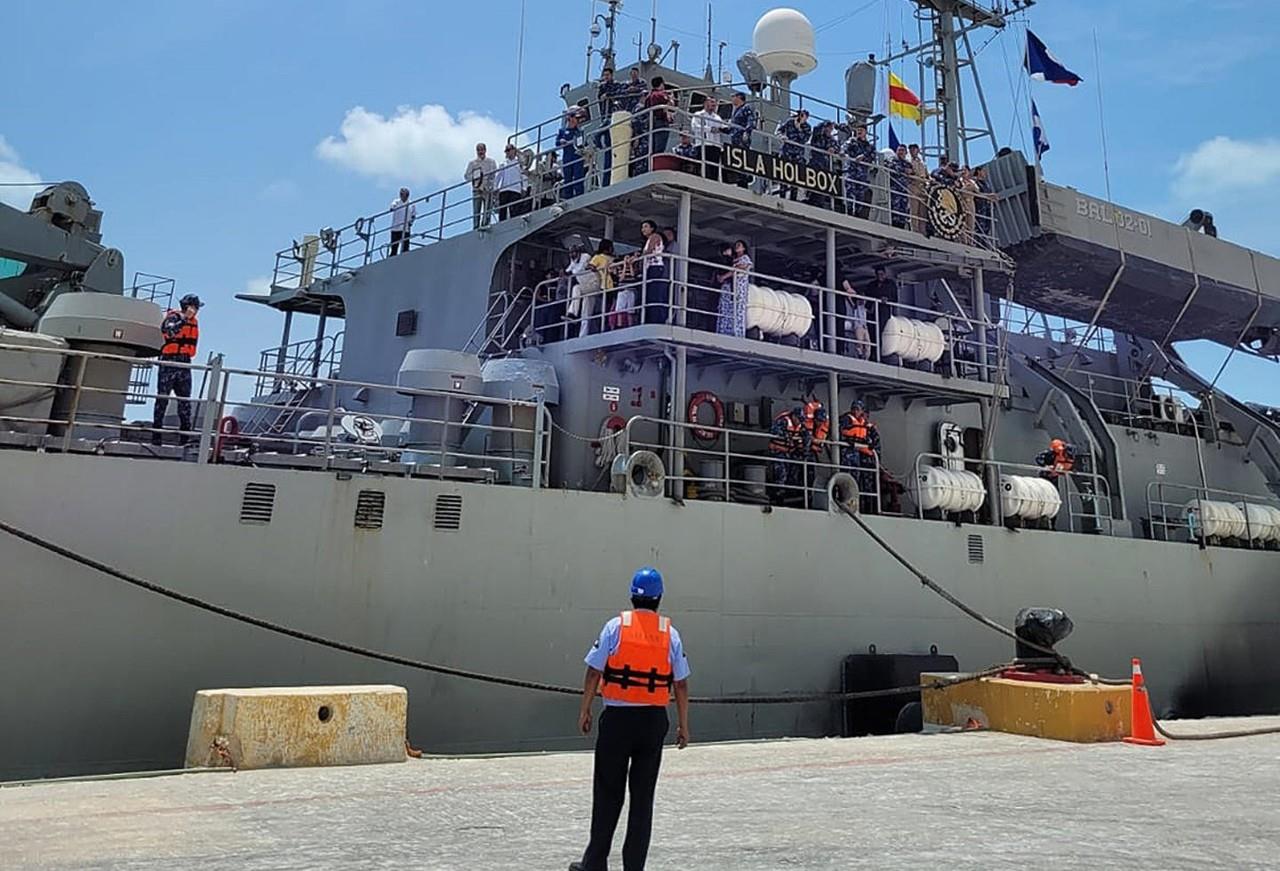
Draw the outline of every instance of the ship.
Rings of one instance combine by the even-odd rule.
[[[74,181],[42,189],[27,210],[0,207],[0,521],[28,537],[0,533],[0,680],[8,714],[0,721],[0,779],[177,767],[183,759],[194,692],[222,686],[395,683],[408,687],[410,740],[439,754],[584,747],[565,697],[393,666],[235,621],[122,582],[94,564],[281,626],[392,655],[529,681],[573,685],[600,625],[624,606],[631,571],[650,563],[666,575],[665,611],[683,631],[696,694],[723,697],[841,691],[847,656],[945,655],[969,670],[1010,659],[1014,645],[924,589],[902,560],[1005,625],[1024,607],[1060,608],[1075,625],[1060,651],[1086,671],[1121,676],[1141,656],[1156,712],[1180,717],[1280,709],[1280,412],[1233,396],[1178,355],[1174,343],[1201,338],[1274,363],[1280,344],[1280,261],[1184,223],[1136,212],[1046,180],[1038,161],[998,144],[976,103],[969,33],[1004,29],[1030,5],[914,0],[924,40],[906,52],[920,65],[928,158],[985,167],[988,191],[930,177],[903,182],[879,152],[847,184],[848,139],[876,122],[874,85],[891,58],[855,62],[836,101],[805,95],[795,85],[816,63],[813,26],[795,9],[766,13],[734,75],[683,72],[656,41],[627,64],[614,49],[619,3],[605,3],[590,46],[619,82],[663,76],[671,102],[650,107],[602,97],[595,81],[562,88],[565,111],[513,134],[520,180],[498,209],[485,176],[413,200],[417,219],[393,238],[392,210],[304,234],[278,251],[269,291],[240,298],[282,314],[281,341],[241,368],[216,353],[192,362],[192,428],[155,430],[149,416],[171,280],[125,272],[122,252],[103,243],[104,213]],[[692,721],[697,740],[842,734],[846,705],[822,697],[801,703],[699,705]],[[771,453],[771,427],[780,414],[820,403],[831,423],[804,455]],[[857,402],[868,410],[882,441],[871,461],[847,462],[837,420]],[[778,131],[802,107],[831,139],[798,143]],[[1074,466],[1048,472],[1036,459],[1055,438],[1074,446]],[[608,240],[618,258],[604,275],[568,269]],[[675,245],[646,249],[643,222],[673,231]],[[760,123],[744,133],[732,126],[734,101],[750,107]],[[753,262],[725,260],[724,245],[741,238]]]

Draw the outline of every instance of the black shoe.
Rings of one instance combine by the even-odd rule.
[[[574,861],[569,866],[569,871],[585,871],[585,866],[580,862]]]

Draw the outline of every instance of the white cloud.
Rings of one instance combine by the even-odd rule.
[[[37,191],[38,185],[25,186],[39,181],[39,176],[23,166],[17,151],[10,146],[2,135],[0,135],[0,202],[25,210],[29,207],[33,196]],[[11,186],[19,183],[24,186]]]
[[[1203,142],[1192,151],[1181,156],[1174,165],[1173,192],[1180,197],[1207,196],[1254,190],[1280,180],[1280,140],[1270,139],[1250,141],[1233,139],[1226,136],[1217,136]]]
[[[466,164],[474,155],[476,142],[488,143],[490,156],[501,155],[501,145],[512,131],[498,120],[472,111],[462,111],[455,116],[439,104],[429,104],[416,108],[401,105],[390,118],[357,106],[347,112],[340,126],[339,136],[328,136],[316,146],[316,154],[325,160],[389,183],[431,183],[446,184],[460,180]]]
[[[251,278],[246,281],[245,293],[259,295],[266,295],[270,293],[271,285],[271,278],[268,276],[259,276]]]
[[[276,179],[265,186],[259,193],[259,199],[268,202],[283,202],[293,199],[298,193],[298,185],[290,179]]]

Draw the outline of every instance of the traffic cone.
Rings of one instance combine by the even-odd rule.
[[[1167,742],[1157,735],[1155,731],[1150,703],[1142,673],[1140,659],[1132,658],[1131,717],[1131,735],[1122,739],[1126,743],[1150,746],[1162,746]]]

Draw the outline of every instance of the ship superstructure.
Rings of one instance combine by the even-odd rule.
[[[1003,643],[919,592],[918,584],[842,515],[840,505],[864,512],[880,536],[985,611],[1008,619],[1024,605],[1062,606],[1074,617],[1080,664],[1119,674],[1133,654],[1150,663],[1157,706],[1192,713],[1274,709],[1280,509],[1280,427],[1273,412],[1237,401],[1181,361],[1171,342],[1205,337],[1255,355],[1273,353],[1280,261],[1049,183],[1016,151],[989,155],[990,198],[947,178],[903,180],[879,153],[849,187],[847,142],[873,115],[871,64],[854,66],[842,104],[805,96],[794,85],[813,40],[801,15],[761,21],[740,82],[724,84],[660,65],[660,51],[616,74],[665,79],[674,104],[633,110],[604,105],[593,85],[564,88],[566,112],[579,112],[581,179],[564,165],[564,114],[514,134],[527,193],[501,214],[466,181],[419,199],[408,251],[392,248],[390,212],[319,230],[279,252],[269,294],[249,298],[285,314],[281,341],[252,368],[196,363],[197,422],[186,445],[151,446],[149,425],[125,422],[126,400],[144,395],[160,310],[106,286],[6,279],[0,349],[2,518],[158,582],[334,638],[461,666],[571,683],[591,627],[618,605],[618,578],[643,561],[662,565],[699,684],[710,694],[835,689],[840,657],[854,651],[955,653],[966,668],[1008,658]],[[0,776],[163,764],[180,755],[192,691],[205,686],[387,678],[375,666],[122,590],[84,568],[2,539],[4,564],[30,566],[4,583],[20,604],[0,618],[9,653],[58,648],[58,658],[6,656],[3,675],[31,716],[0,725]],[[577,740],[557,699],[400,673],[414,693],[410,727],[416,741],[443,751],[568,745]],[[974,163],[981,135],[963,121],[959,90],[969,30],[1004,25],[1003,15],[974,3],[921,1],[933,38],[922,49],[936,72],[937,147]],[[835,704],[707,709],[698,731],[709,738],[837,732]],[[62,226],[36,203],[28,214],[0,208],[0,254],[35,265],[32,227],[61,245],[84,236],[86,217]],[[761,123],[736,141],[728,109],[717,149],[675,149],[711,96],[728,105],[739,92]],[[833,427],[802,457],[770,453],[776,415],[812,402],[824,405]],[[856,399],[868,407],[883,441],[874,463],[852,466],[842,453],[836,420]],[[833,138],[798,150],[777,128],[802,106]],[[187,530],[183,571],[136,536],[137,528]],[[1077,446],[1076,467],[1049,479],[1035,459],[1053,437]],[[94,730],[92,710],[120,703],[146,720],[130,730]],[[616,256],[607,275],[566,269],[607,240]],[[645,252],[644,222],[673,230],[676,245]],[[723,252],[741,239],[752,262],[745,267]],[[497,631],[509,640],[503,653],[476,641]],[[295,341],[299,318],[313,316],[315,336]]]

